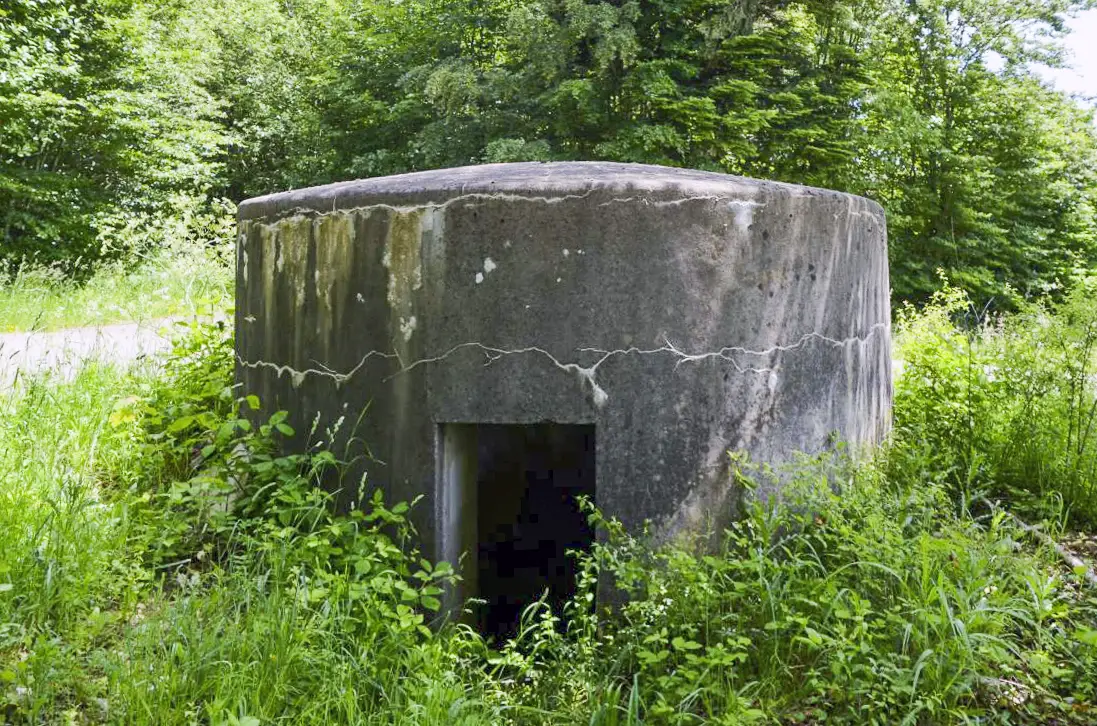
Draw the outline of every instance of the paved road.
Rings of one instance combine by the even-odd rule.
[[[69,378],[86,360],[107,360],[122,364],[127,364],[152,354],[170,349],[170,320],[156,320],[139,323],[128,323],[95,327],[65,329],[60,331],[0,334],[0,388],[10,386],[20,372],[29,373],[52,369]]]

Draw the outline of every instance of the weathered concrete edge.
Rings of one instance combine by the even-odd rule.
[[[599,193],[659,195],[654,202],[674,202],[707,198],[729,202],[744,201],[767,192],[779,192],[791,197],[809,196],[861,201],[876,217],[884,218],[884,210],[878,203],[865,197],[832,190],[718,173],[652,165],[603,162],[545,162],[496,164],[460,167],[349,181],[271,194],[245,200],[238,206],[238,220],[243,221],[272,221],[298,214],[325,214],[388,206],[398,210],[441,208],[460,200],[504,196],[552,203]],[[626,196],[618,201],[633,201]]]

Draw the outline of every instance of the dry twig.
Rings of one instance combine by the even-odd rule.
[[[1091,566],[1056,541],[1049,535],[1037,527],[1027,523],[1011,512],[983,497],[978,499],[993,510],[1000,511],[1012,519],[1019,528],[1036,538],[1044,544],[1054,549],[1067,565],[1076,571],[1081,571],[1083,577],[1090,586],[1097,588],[1097,576]]]

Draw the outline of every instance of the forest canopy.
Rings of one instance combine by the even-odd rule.
[[[1060,64],[1066,20],[1092,0],[365,0],[6,0],[0,10],[0,254],[10,265],[28,259],[70,267],[140,253],[211,214],[218,202],[330,181],[476,163],[527,160],[615,160],[689,167],[820,186],[866,195],[885,205],[889,221],[894,291],[898,299],[921,301],[940,286],[940,271],[979,300],[1007,308],[1018,299],[1062,294],[1080,272],[1097,267],[1097,137],[1090,107],[1055,90],[1034,71],[1035,64]]]

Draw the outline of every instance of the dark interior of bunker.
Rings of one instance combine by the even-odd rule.
[[[548,602],[557,614],[576,588],[577,562],[568,552],[589,550],[595,537],[577,500],[579,496],[595,497],[595,427],[542,424],[524,426],[486,425],[477,426],[477,539],[478,598],[486,601],[475,610],[479,627],[485,635],[503,638],[515,635],[523,610],[548,591]]]

